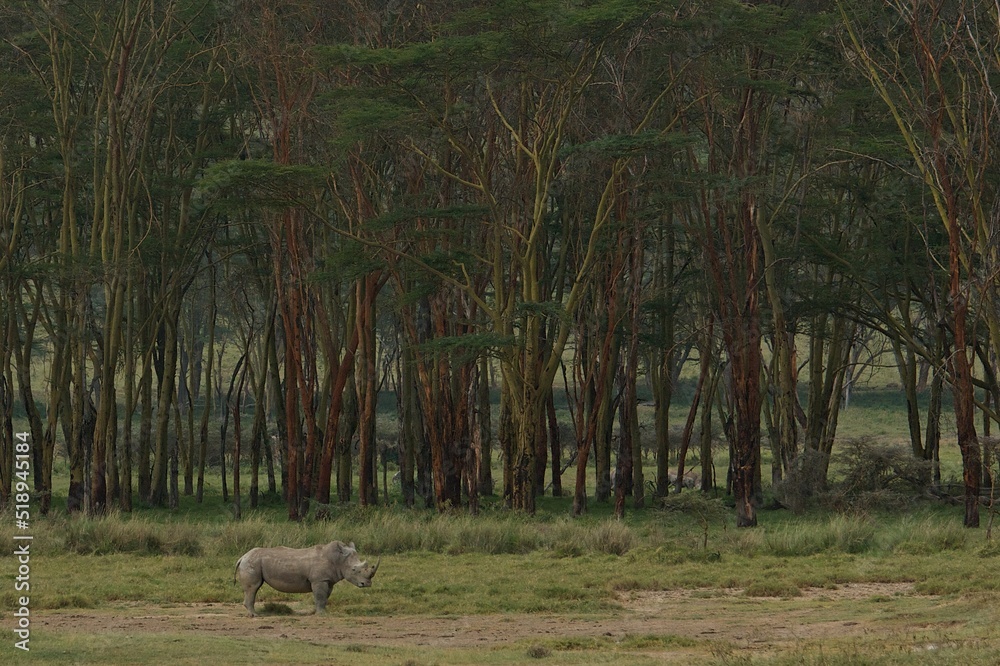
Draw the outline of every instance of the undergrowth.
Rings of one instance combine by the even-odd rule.
[[[661,552],[663,561],[713,561],[725,555],[790,557],[830,553],[853,554],[927,554],[973,548],[988,558],[999,550],[987,534],[963,528],[959,520],[933,511],[899,515],[888,513],[844,513],[792,515],[786,512],[768,512],[755,529],[736,529],[722,501],[699,498],[692,492],[687,499],[668,504],[666,508],[624,521],[601,517],[528,516],[502,511],[485,512],[477,516],[458,513],[447,514],[392,508],[367,509],[349,508],[328,519],[292,523],[266,513],[249,513],[241,520],[215,521],[191,519],[157,520],[145,515],[116,514],[95,518],[57,514],[35,520],[33,552],[102,555],[125,553],[154,556],[239,555],[256,546],[305,547],[334,540],[354,542],[363,553],[372,556],[413,552],[450,554],[521,555],[541,550],[562,557],[580,557],[588,554],[622,556],[636,549]],[[0,515],[0,539],[12,540],[14,521]]]

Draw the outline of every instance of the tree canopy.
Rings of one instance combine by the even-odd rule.
[[[477,510],[481,494],[493,492],[492,460],[501,461],[500,493],[511,508],[532,513],[540,493],[562,493],[561,474],[575,463],[574,512],[586,511],[589,488],[622,511],[681,488],[695,430],[703,490],[714,489],[712,423],[728,444],[726,489],[735,501],[738,525],[753,526],[762,500],[762,452],[770,453],[772,489],[825,485],[841,411],[873,340],[883,340],[899,368],[914,457],[934,463],[939,456],[941,397],[951,390],[964,469],[965,525],[977,526],[980,486],[992,484],[990,449],[982,444],[1000,405],[996,217],[1000,18],[995,3],[949,0],[908,2],[527,0],[406,2],[295,0],[4,1],[0,99],[0,504],[11,498],[15,421],[31,431],[34,485],[48,511],[56,451],[65,450],[70,480],[68,509],[98,513],[140,501],[163,506],[202,489],[206,469],[229,462],[236,505],[242,503],[241,468],[250,464],[250,503],[280,486],[291,520],[338,499],[379,502],[378,464],[392,444],[405,502]],[[670,409],[684,366],[697,367],[693,398],[680,437],[669,428]],[[398,419],[390,429],[377,419],[379,395],[395,395]],[[655,433],[640,428],[639,403],[651,397]],[[657,453],[656,479],[644,477],[643,446]],[[930,376],[930,406],[924,414],[917,396]],[[240,415],[252,404],[249,435]]]

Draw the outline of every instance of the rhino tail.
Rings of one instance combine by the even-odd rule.
[[[241,564],[243,558],[242,556],[237,560],[234,572],[234,583],[238,583],[239,581],[238,576],[239,568]]]

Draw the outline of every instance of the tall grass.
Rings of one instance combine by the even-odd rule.
[[[976,537],[981,535],[963,527],[959,521],[930,516],[909,515],[888,517],[843,514],[815,520],[798,520],[765,531],[759,552],[780,556],[805,556],[828,552],[855,554],[871,553],[880,554],[902,553],[916,555],[925,555],[966,548],[981,543]]]
[[[203,551],[203,543],[199,528],[196,524],[180,523],[158,524],[142,519],[125,518],[116,514],[93,519],[61,520],[52,525],[61,537],[63,550],[80,554],[104,555],[114,553],[133,553],[155,555],[200,555]]]
[[[453,554],[475,553],[495,555],[549,551],[568,556],[596,553],[623,555],[642,541],[634,528],[626,523],[613,520],[570,520],[541,521],[512,513],[499,513],[476,516],[383,509],[379,510],[349,510],[328,521],[287,522],[265,514],[251,514],[241,520],[223,523],[203,521],[181,522],[162,522],[143,517],[117,513],[102,517],[56,515],[34,522],[35,552],[69,552],[86,555],[125,553],[144,555],[239,555],[254,547],[265,546],[305,547],[336,540],[355,543],[364,555],[378,555],[420,551]],[[0,539],[11,540],[13,520],[0,522]]]
[[[680,513],[676,507],[624,521],[611,518],[530,517],[502,511],[489,511],[476,516],[390,508],[344,510],[328,520],[291,523],[267,513],[251,513],[239,521],[180,519],[170,521],[154,520],[141,515],[115,514],[98,518],[60,514],[34,521],[34,552],[104,555],[115,553],[192,556],[207,555],[237,556],[257,546],[305,547],[334,540],[355,543],[364,556],[417,552],[452,554],[524,554],[541,551],[568,558],[590,554],[621,556],[637,549],[668,550],[677,562],[727,554],[742,556],[809,556],[823,553],[924,555],[944,551],[986,547],[981,533],[963,528],[959,519],[930,512],[901,515],[885,514],[824,514],[801,516],[774,514],[757,529],[735,529],[724,512]],[[11,541],[13,520],[0,519],[0,540]]]
[[[870,551],[876,543],[876,526],[872,520],[858,516],[836,515],[827,520],[808,523],[800,520],[766,532],[763,546],[767,553],[780,556],[803,556],[832,551],[855,554]]]

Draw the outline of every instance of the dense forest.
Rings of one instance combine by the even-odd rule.
[[[588,483],[599,499],[640,507],[681,487],[689,447],[710,460],[712,421],[729,443],[727,479],[700,478],[703,488],[727,485],[740,527],[756,525],[763,477],[827,482],[840,408],[871,345],[887,343],[907,404],[913,457],[938,460],[942,403],[954,408],[965,490],[965,525],[978,526],[981,486],[991,484],[990,423],[1000,418],[998,244],[1000,20],[996,3],[979,0],[808,1],[645,0],[1,0],[0,10],[0,503],[11,501],[19,429],[30,433],[33,486],[43,513],[52,508],[53,462],[63,446],[68,460],[68,510],[96,514],[141,503],[170,507],[182,493],[202,495],[207,465],[227,464],[238,506],[242,464],[250,507],[266,489],[283,493],[291,520],[333,500],[379,503],[377,408],[380,396],[394,395],[399,420],[392,428],[404,502],[477,510],[481,494],[497,492],[513,510],[532,513],[539,493],[573,492],[573,511],[586,512]],[[683,435],[672,438],[668,415],[683,366],[698,368]],[[639,403],[653,404],[655,428],[639,433]],[[556,395],[569,409],[571,438],[556,423]],[[655,479],[644,478],[642,447],[656,451]]]

